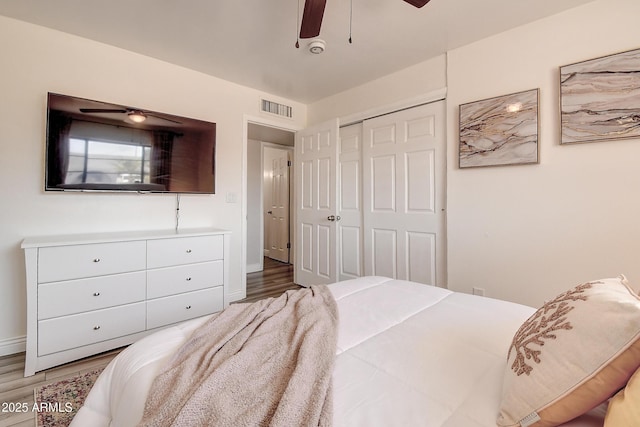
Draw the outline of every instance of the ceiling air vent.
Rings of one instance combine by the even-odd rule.
[[[282,104],[262,99],[261,104],[261,111],[265,112],[288,118],[292,118],[292,107]]]

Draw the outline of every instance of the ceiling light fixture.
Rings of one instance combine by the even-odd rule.
[[[145,121],[147,117],[145,114],[140,111],[132,111],[128,113],[128,116],[130,120],[136,123],[141,123]]]
[[[324,41],[320,39],[316,39],[312,41],[311,41],[308,46],[309,47],[309,51],[314,54],[320,54],[325,51],[324,50],[326,45]]]

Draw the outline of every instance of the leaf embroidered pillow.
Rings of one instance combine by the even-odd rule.
[[[626,384],[631,375],[640,367],[640,298],[629,286],[624,276],[581,284],[546,303],[529,318],[516,333],[508,353],[501,406],[497,422],[498,426],[544,427],[560,425],[586,412],[605,401]]]

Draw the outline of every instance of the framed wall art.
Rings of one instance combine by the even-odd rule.
[[[529,164],[538,164],[538,120],[539,88],[459,105],[459,168]]]
[[[561,125],[561,143],[565,144],[640,137],[640,49],[637,49],[560,67],[560,103]]]

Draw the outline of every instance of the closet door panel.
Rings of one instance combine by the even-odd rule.
[[[406,182],[405,212],[410,213],[429,213],[433,214],[435,211],[435,172],[434,168],[435,154],[435,150],[425,150],[405,154],[405,184]]]
[[[312,284],[331,283],[337,281],[337,270],[338,258],[337,253],[338,229],[336,220],[338,213],[337,165],[338,161],[338,120],[336,119],[297,132],[295,146],[296,151],[294,172],[297,185],[294,205],[296,218],[296,236],[294,270],[294,281],[306,287]]]
[[[406,260],[407,263],[405,267],[408,274],[408,280],[423,283],[436,283],[435,271],[432,267],[436,264],[435,251],[435,234],[431,233],[412,232],[408,232],[406,238],[406,251],[407,255]]]
[[[341,280],[345,280],[348,278],[354,278],[362,276],[362,265],[361,261],[362,253],[362,245],[361,226],[340,226],[340,272]]]
[[[366,231],[364,235],[364,274],[376,274],[433,285],[446,284],[445,257],[445,137],[444,102],[440,101],[408,109],[366,120],[363,124],[363,178],[363,226]]]
[[[398,248],[397,230],[388,229],[371,229],[371,240],[372,244],[370,253],[372,268],[371,275],[382,276],[393,278],[398,278],[397,260]]]
[[[371,198],[372,202],[371,211],[376,212],[396,212],[396,157],[393,155],[385,155],[371,158],[371,172],[369,176]]]
[[[362,122],[340,128],[339,141],[339,221],[337,221],[339,233],[338,248],[339,257],[338,268],[338,280],[347,280],[363,276],[363,246],[362,223],[362,161],[361,157],[362,145]]]

